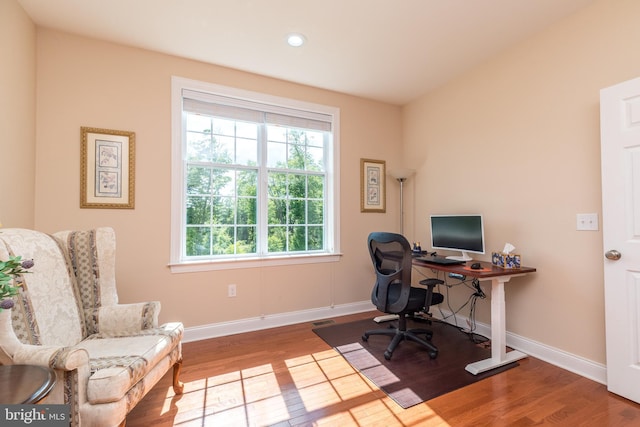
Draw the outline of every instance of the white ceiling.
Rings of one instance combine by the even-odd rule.
[[[453,77],[594,1],[588,0],[17,0],[37,25],[220,65],[299,83],[401,105],[406,103],[441,85]],[[303,47],[291,48],[284,41],[289,32],[301,32],[308,40]]]

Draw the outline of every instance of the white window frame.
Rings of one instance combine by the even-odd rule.
[[[335,262],[340,259],[340,175],[339,140],[340,108],[296,100],[204,82],[173,76],[171,80],[172,148],[171,179],[171,249],[169,265],[173,273],[241,268],[249,268],[280,265]],[[299,253],[276,256],[248,256],[220,259],[211,259],[194,261],[185,259],[183,255],[184,242],[186,238],[183,227],[185,214],[184,173],[183,153],[186,148],[183,144],[186,125],[186,116],[183,112],[183,94],[184,90],[189,90],[220,95],[253,102],[296,109],[330,115],[332,119],[333,142],[329,150],[329,155],[332,160],[327,171],[327,200],[325,208],[328,231],[326,235],[327,252],[319,253]]]

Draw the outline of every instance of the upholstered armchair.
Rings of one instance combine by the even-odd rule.
[[[110,228],[100,228],[89,231],[67,231],[49,235],[37,231],[21,229],[0,229],[0,260],[16,254],[35,262],[29,273],[23,275],[23,285],[13,308],[0,312],[0,363],[5,364],[30,364],[47,366],[55,370],[57,379],[55,387],[42,403],[70,405],[71,425],[84,427],[124,425],[128,413],[164,375],[173,366],[173,392],[181,395],[183,387],[178,378],[182,361],[181,344],[183,325],[177,322],[158,325],[159,301],[134,304],[118,304],[115,275],[115,232]]]

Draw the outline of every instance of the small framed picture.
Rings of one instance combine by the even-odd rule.
[[[85,127],[81,127],[81,187],[80,208],[133,209],[135,197],[135,132],[113,130]]]
[[[381,160],[361,159],[361,212],[386,212],[386,194],[385,181],[386,177],[385,168],[385,161]]]

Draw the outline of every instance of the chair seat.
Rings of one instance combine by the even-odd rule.
[[[410,291],[409,300],[406,308],[403,312],[411,313],[419,311],[425,308],[425,303],[427,295],[427,290],[422,288],[411,287]],[[389,288],[389,300],[393,301],[399,299],[402,288],[400,284],[392,284]],[[436,305],[441,303],[445,300],[441,293],[433,292],[432,294],[431,305]]]
[[[164,327],[145,330],[133,336],[115,336],[111,337],[96,333],[80,343],[77,347],[85,349],[89,353],[90,375],[87,387],[88,401],[93,404],[115,402],[121,399],[155,366],[175,348],[175,342],[181,338],[183,328],[181,323],[167,323]]]

